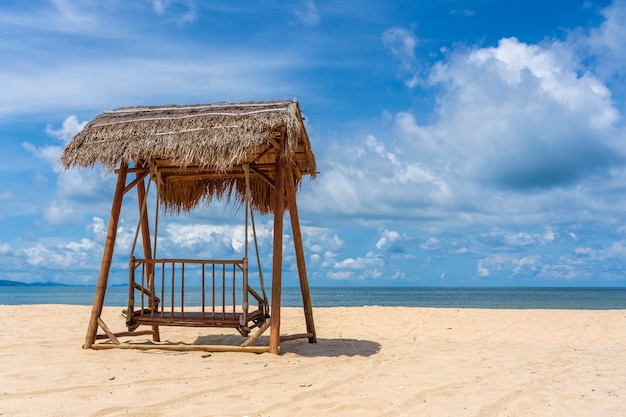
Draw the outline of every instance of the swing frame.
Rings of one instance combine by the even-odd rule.
[[[248,336],[251,330],[256,327],[260,328],[269,317],[269,304],[260,260],[254,215],[251,210],[250,173],[250,163],[244,162],[243,166],[245,181],[244,214],[244,258],[234,260],[172,259],[158,259],[157,254],[157,234],[159,223],[159,200],[157,187],[152,254],[150,259],[136,259],[135,254],[140,230],[148,215],[147,202],[154,177],[149,181],[141,206],[140,215],[134,238],[129,261],[128,303],[125,311],[126,325],[131,332],[141,325],[153,325],[153,341],[159,341],[158,326],[207,327],[234,328],[243,336]],[[190,309],[186,302],[186,266],[196,267],[200,274],[194,278],[200,281],[201,302],[199,308]],[[258,270],[260,294],[249,283],[249,226],[251,222],[253,239]],[[249,295],[257,301],[257,310],[250,311]],[[230,283],[230,297],[227,297],[227,282]],[[240,286],[242,291],[239,304],[237,294]],[[242,285],[237,287],[239,271]],[[156,168],[150,167],[150,172],[158,172]],[[166,283],[170,283],[169,290],[165,291]],[[136,279],[138,270],[140,279]],[[196,300],[192,306],[198,305]]]
[[[315,344],[316,336],[296,200],[296,188],[304,175],[316,176],[315,161],[297,100],[284,100],[271,102],[221,103],[207,105],[165,106],[122,108],[103,113],[87,125],[65,148],[61,160],[66,169],[72,166],[91,166],[95,163],[101,163],[117,175],[117,180],[93,307],[83,347],[95,349],[128,348],[143,349],[266,352],[279,354],[281,341],[304,338]],[[154,277],[155,267],[160,261],[153,254],[145,206],[147,192],[144,182],[147,176],[159,189],[157,200],[164,204],[165,210],[178,214],[189,211],[202,201],[209,202],[214,198],[228,198],[234,196],[248,205],[250,215],[255,211],[274,216],[271,295],[271,305],[258,309],[264,313],[255,317],[257,330],[251,334],[248,316],[238,324],[249,337],[239,346],[128,343],[119,339],[128,336],[152,335],[155,342],[160,341],[159,327],[171,325],[189,325],[182,316],[191,317],[189,312],[173,315],[171,322],[145,318],[147,312],[141,308],[145,320],[137,322],[136,311],[126,311],[128,331],[113,332],[101,318],[122,203],[125,194],[136,187],[140,213],[139,227],[143,248],[142,275]],[[285,210],[289,212],[307,332],[283,336],[280,332],[281,314],[283,221]],[[253,345],[269,327],[270,333],[268,346]],[[153,291],[146,306],[152,315],[159,302]],[[192,324],[211,327],[221,323],[207,320],[206,316]],[[138,269],[138,260],[131,255],[130,266],[132,273]],[[143,280],[139,294],[150,292],[150,284]],[[241,268],[247,281],[247,251]],[[135,325],[149,325],[152,330],[136,330]],[[135,287],[134,282],[129,288],[129,298]],[[105,343],[96,343],[96,339],[106,339]],[[268,318],[264,308],[271,310]],[[199,262],[223,262],[195,260]],[[235,326],[233,319],[228,324]]]

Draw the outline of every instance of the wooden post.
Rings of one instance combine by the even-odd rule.
[[[275,354],[279,354],[280,350],[280,324],[282,277],[282,256],[283,234],[284,202],[284,150],[285,134],[282,138],[281,148],[278,151],[275,164],[274,213],[273,269],[272,270],[272,288],[271,311],[270,317],[271,323],[269,353]]]
[[[148,213],[146,195],[146,191],[144,182],[142,179],[137,185],[138,201],[139,205],[140,225],[142,236],[142,243],[144,255],[144,259],[148,260],[152,260],[152,250],[148,217]],[[149,302],[149,308],[153,309],[158,307],[154,302],[155,295],[154,274],[154,264],[149,262],[146,266],[146,273],[148,277],[147,285],[151,294]],[[159,327],[152,325],[153,335],[153,341],[160,341],[160,336]],[[138,179],[141,175],[137,173],[136,175]]]
[[[127,163],[122,161],[119,168],[117,183],[111,210],[105,246],[93,305],[89,324],[83,349],[90,348],[95,343],[98,327],[98,320],[101,316],[107,285],[114,249],[118,224],[122,203],[127,173]]]
[[[303,247],[303,243],[300,225],[296,200],[296,193],[293,173],[289,164],[285,165],[285,185],[290,216],[296,258],[302,297],[307,331],[312,335],[309,339],[309,343],[316,343],[316,334],[313,317],[313,312],[307,275],[306,270],[306,265]]]

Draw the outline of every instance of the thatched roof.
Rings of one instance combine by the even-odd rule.
[[[200,105],[127,107],[105,112],[87,124],[64,149],[61,161],[64,167],[91,167],[99,163],[111,172],[117,169],[122,162],[127,163],[138,173],[150,172],[152,177],[159,185],[159,197],[169,212],[189,211],[200,202],[233,195],[242,202],[245,192],[242,164],[246,162],[252,167],[251,184],[253,207],[264,214],[272,211],[272,187],[274,163],[284,145],[284,156],[294,171],[298,183],[303,175],[315,176],[316,164],[297,100],[284,100],[267,102],[221,103]]]

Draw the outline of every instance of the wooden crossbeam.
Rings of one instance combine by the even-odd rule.
[[[100,350],[113,349],[135,349],[147,351],[150,350],[175,351],[195,351],[218,352],[240,352],[263,353],[269,352],[270,348],[267,346],[242,346],[220,345],[192,345],[178,344],[174,345],[170,344],[154,344],[132,343],[121,343],[117,344],[101,343],[93,344],[89,348]]]

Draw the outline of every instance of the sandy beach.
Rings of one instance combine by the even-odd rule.
[[[372,416],[626,416],[626,311],[436,309],[391,307],[319,308],[314,311],[319,342],[313,345],[302,339],[283,343],[281,355],[237,353],[179,352],[124,350],[81,350],[91,307],[59,305],[14,306],[0,305],[0,416],[10,416]],[[238,334],[214,329],[161,328],[162,341],[194,343],[234,343],[243,341]],[[303,322],[301,309],[285,308],[281,326],[285,333],[302,333]],[[124,330],[120,307],[105,307],[103,318],[113,331]],[[265,335],[259,342],[268,343]]]

